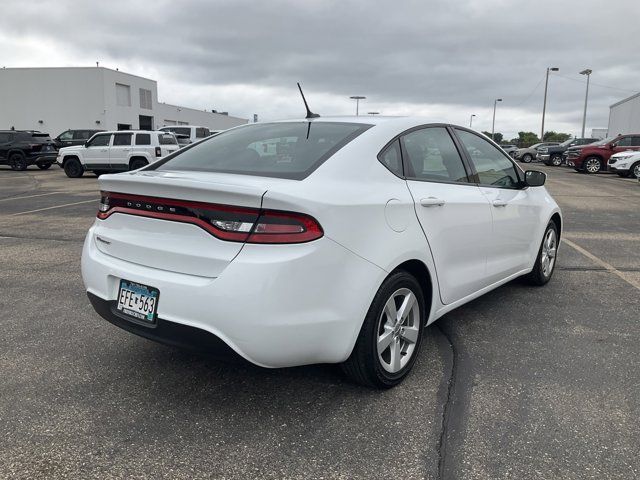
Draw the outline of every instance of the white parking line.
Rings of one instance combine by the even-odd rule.
[[[625,273],[618,270],[614,267],[573,242],[563,237],[562,242],[565,243],[573,248],[577,251],[601,266],[606,270],[616,275],[623,280],[632,286],[639,290],[640,290],[640,283],[630,276]]]
[[[48,207],[34,210],[33,210],[11,214],[10,216],[16,216],[28,214],[43,211],[60,208],[87,203],[94,202],[92,203],[97,203],[99,199],[92,199],[90,200],[83,201]]]
[[[16,200],[30,198],[45,196],[56,194],[61,194],[66,193],[68,192],[49,192],[51,193],[47,193],[32,195],[15,197],[11,197],[5,198],[0,199],[0,202],[5,201]]]

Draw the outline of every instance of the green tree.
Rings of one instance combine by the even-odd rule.
[[[563,142],[571,138],[572,137],[570,134],[557,132],[553,131],[548,131],[544,133],[544,137],[543,140],[549,142]]]
[[[528,132],[520,131],[518,134],[518,138],[513,140],[516,140],[517,145],[521,148],[525,148],[540,142],[539,138],[536,134],[532,132]]]
[[[501,143],[503,140],[503,134],[499,133],[500,132],[495,132],[493,136],[493,140],[497,143]],[[482,133],[488,137],[490,138],[492,137],[491,133],[487,131],[483,131]]]

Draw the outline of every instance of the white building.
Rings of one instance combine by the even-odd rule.
[[[205,126],[212,130],[220,130],[247,123],[247,119],[206,111],[176,106],[158,102],[157,81],[101,67],[72,67],[68,68],[0,68],[0,130],[10,128],[40,130],[54,136],[68,129],[100,129],[105,130],[128,129],[156,129],[166,125],[194,125]]]
[[[613,136],[619,134],[640,133],[640,92],[610,106],[610,114],[609,118],[608,135]]]
[[[608,133],[608,129],[606,128],[593,128],[591,132],[591,137],[589,138],[603,139],[607,138]]]

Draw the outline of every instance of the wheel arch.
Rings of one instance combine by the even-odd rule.
[[[129,169],[131,169],[132,163],[136,160],[141,160],[146,161],[147,165],[151,163],[151,160],[145,155],[138,153],[132,155],[129,159],[128,166],[129,164]]]
[[[426,312],[425,324],[429,323],[435,302],[434,290],[435,280],[426,264],[422,261],[418,259],[410,259],[401,263],[393,269],[389,275],[396,271],[401,270],[408,272],[417,280],[421,288],[425,302],[425,314]]]
[[[73,159],[77,159],[82,165],[82,162],[79,156],[74,154],[69,154],[64,156],[63,155],[62,164],[63,168],[64,166],[64,165],[68,160]]]
[[[558,234],[558,241],[559,243],[562,233],[562,220],[561,215],[558,213],[560,212],[556,212],[551,216],[550,221],[553,221],[556,226]]]

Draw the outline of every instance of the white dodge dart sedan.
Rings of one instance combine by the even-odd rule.
[[[447,312],[517,277],[526,276],[532,285],[546,285],[554,270],[562,223],[559,207],[544,187],[545,173],[523,170],[491,140],[467,128],[409,118],[337,117],[254,124],[238,127],[185,148],[138,171],[100,176],[101,202],[97,218],[86,237],[82,259],[82,273],[90,301],[101,317],[126,330],[158,342],[205,351],[232,350],[250,362],[265,367],[282,367],[318,363],[339,363],[356,382],[380,388],[395,386],[409,373],[418,355],[424,328]]]

